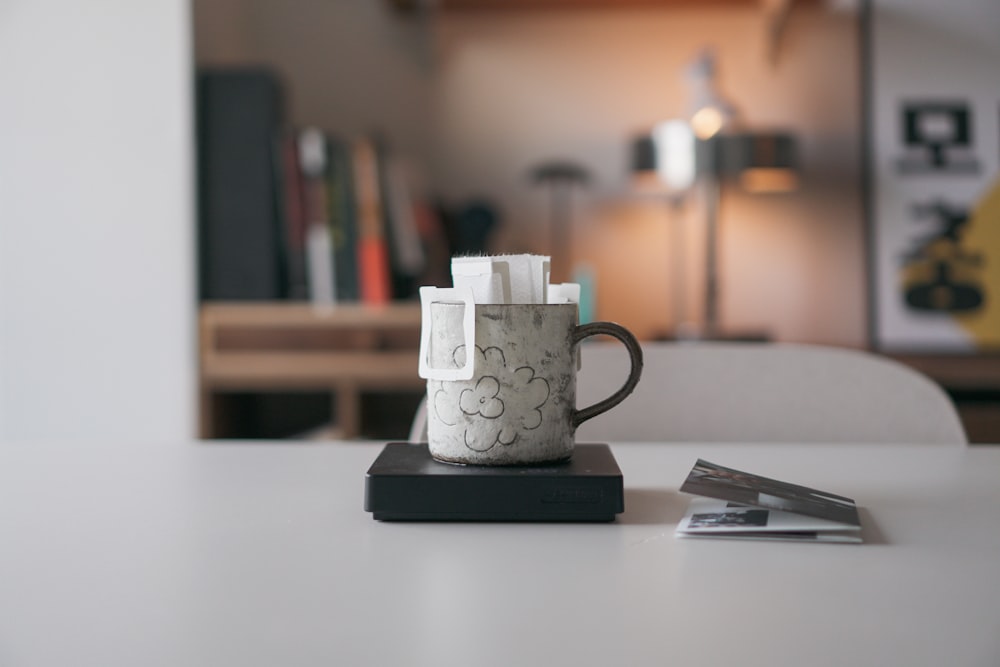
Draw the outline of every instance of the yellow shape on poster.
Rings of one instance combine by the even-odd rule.
[[[985,294],[985,301],[982,308],[968,314],[956,315],[956,322],[967,331],[978,346],[995,346],[1000,344],[1000,180],[997,180],[974,208],[963,241],[963,245],[967,251],[982,258],[978,274]]]

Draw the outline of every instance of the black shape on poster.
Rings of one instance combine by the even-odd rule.
[[[974,142],[973,117],[970,105],[964,102],[923,101],[904,103],[901,110],[901,126],[904,155],[897,160],[898,172],[904,175],[931,173],[972,174],[979,173],[979,163],[973,154]]]
[[[983,266],[983,257],[978,253],[969,252],[962,245],[963,235],[969,220],[969,211],[965,207],[948,203],[942,200],[936,200],[929,203],[916,205],[913,210],[917,219],[933,218],[937,226],[931,233],[917,239],[913,249],[904,256],[902,266],[904,299],[909,309],[925,312],[964,313],[979,309],[984,304],[984,292],[979,274]]]

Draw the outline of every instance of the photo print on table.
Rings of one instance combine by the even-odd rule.
[[[748,526],[767,526],[769,510],[750,509],[745,510],[710,513],[694,513],[688,525],[691,528],[718,527],[725,526],[729,527]]]
[[[839,523],[858,524],[859,519],[856,505],[852,499],[842,496],[725,467],[699,459],[680,488],[682,492],[763,508],[792,512]]]

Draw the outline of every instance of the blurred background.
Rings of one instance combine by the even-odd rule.
[[[594,267],[599,317],[624,322],[640,337],[669,327],[671,211],[655,198],[636,196],[630,184],[629,139],[666,119],[685,117],[692,97],[685,72],[706,46],[715,49],[718,85],[750,127],[792,129],[800,138],[803,179],[799,191],[783,197],[746,197],[735,191],[724,200],[726,229],[720,240],[725,320],[734,326],[766,326],[780,339],[858,345],[865,343],[863,223],[861,204],[861,97],[858,7],[818,2],[790,3],[782,20],[756,2],[692,3],[552,3],[457,3],[457,9],[394,11],[390,3],[295,0],[291,2],[195,0],[195,55],[199,65],[265,64],[284,81],[289,122],[298,126],[316,125],[342,138],[381,131],[395,151],[420,168],[435,194],[457,208],[476,198],[492,202],[502,220],[490,244],[493,251],[548,253],[549,194],[531,181],[531,169],[551,161],[569,161],[589,171],[589,184],[573,191],[571,248],[553,261]],[[698,267],[692,256],[690,288],[695,291]],[[476,10],[476,4],[507,9]],[[698,224],[689,239],[695,249]]]
[[[970,73],[995,60],[1000,13],[985,0],[940,9],[930,0],[710,0],[151,0],[141,3],[7,0],[0,8],[0,68],[6,96],[0,115],[0,437],[7,439],[94,438],[287,437],[334,424],[334,436],[403,437],[421,388],[415,373],[415,288],[448,282],[447,258],[457,252],[551,254],[554,274],[583,286],[585,317],[621,322],[642,338],[737,338],[871,348],[893,354],[932,374],[962,401],[972,437],[1000,441],[1000,369],[989,345],[883,349],[874,328],[873,269],[873,77],[879,85],[922,69],[919,50],[936,41],[964,44]],[[790,141],[791,186],[755,189],[723,172],[719,138],[770,133]],[[707,94],[723,117],[709,136],[669,141],[656,131],[679,119],[689,126]],[[682,176],[642,182],[636,146],[651,135]],[[366,256],[353,251],[365,239],[381,241],[389,284],[367,283]],[[936,95],[968,96],[970,86],[987,94],[1000,117],[996,80],[963,79],[960,72]],[[989,170],[1000,151],[994,136]]]

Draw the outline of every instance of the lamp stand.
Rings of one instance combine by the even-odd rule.
[[[673,239],[672,246],[672,272],[673,276],[672,285],[672,327],[669,333],[656,338],[666,340],[692,340],[700,337],[700,329],[696,323],[687,319],[687,274],[686,265],[687,249],[685,228],[689,222],[682,216],[683,198],[675,196],[668,199],[671,227]]]
[[[700,174],[701,188],[704,199],[705,215],[705,274],[703,326],[694,339],[708,341],[752,342],[765,342],[770,340],[770,335],[762,331],[724,331],[720,325],[719,308],[719,262],[718,258],[720,209],[722,194],[722,173],[719,152],[721,144],[718,136],[706,139],[699,155],[702,161],[703,168]]]
[[[704,179],[705,206],[706,212],[705,249],[705,268],[704,323],[702,337],[708,339],[716,338],[719,334],[718,297],[718,214],[720,194],[720,183],[714,175],[706,175]]]

